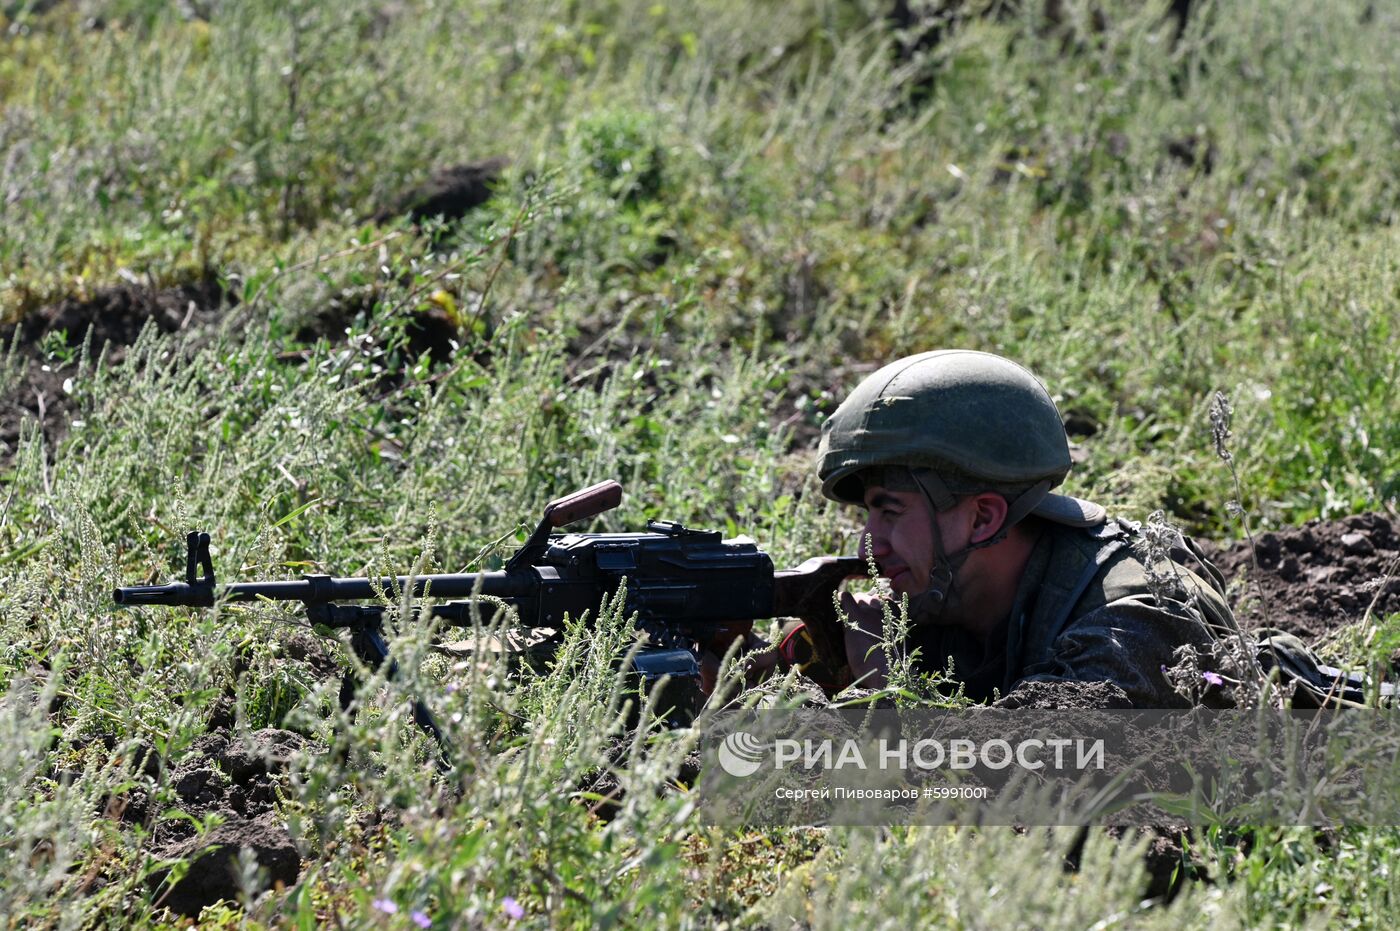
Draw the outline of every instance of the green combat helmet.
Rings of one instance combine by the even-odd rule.
[[[947,555],[934,521],[935,568],[929,590],[911,600],[911,616],[920,621],[937,616],[950,591],[954,572],[972,550],[998,543],[1013,526],[1030,514],[1070,526],[1090,527],[1102,523],[1107,515],[1098,504],[1049,492],[1063,481],[1071,468],[1068,441],[1058,410],[1044,386],[1030,372],[1010,360],[992,354],[965,350],[939,350],[911,356],[885,366],[862,381],[823,426],[818,472],[824,496],[843,503],[863,504],[864,480],[877,468],[882,483],[921,489],[934,512],[954,507],[958,495],[993,491],[1003,494],[1010,504],[1007,516],[996,536]]]

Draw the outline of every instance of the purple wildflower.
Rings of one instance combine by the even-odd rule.
[[[524,916],[525,912],[523,908],[513,897],[507,896],[502,903],[502,907],[506,914],[513,920],[519,920]]]
[[[395,914],[398,910],[397,904],[390,900],[381,898],[377,899],[372,902],[373,907],[385,914]]]
[[[1203,680],[1209,685],[1220,687],[1224,685],[1224,679],[1220,674],[1211,671],[1207,671],[1202,673]]]
[[[425,913],[419,910],[415,910],[410,913],[410,917],[414,924],[423,929],[427,929],[431,927],[431,921]]]

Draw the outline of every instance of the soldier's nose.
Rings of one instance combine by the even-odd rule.
[[[867,531],[862,532],[858,549],[858,555],[864,559],[874,558],[879,559],[889,551],[882,538],[876,536]]]

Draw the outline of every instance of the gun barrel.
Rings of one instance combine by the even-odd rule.
[[[540,580],[535,572],[488,572],[385,578],[333,578],[329,576],[307,576],[303,580],[239,583],[217,586],[199,582],[116,588],[113,599],[120,605],[148,605],[210,607],[218,600],[237,601],[255,601],[259,600],[317,602],[375,599],[383,595],[393,598],[409,590],[414,597],[465,598],[477,593],[500,598],[523,598],[537,591]]]

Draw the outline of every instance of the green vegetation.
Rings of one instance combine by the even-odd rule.
[[[110,801],[138,786],[161,812],[178,804],[170,778],[226,695],[236,695],[237,731],[288,726],[326,746],[294,766],[277,806],[310,863],[293,888],[269,891],[250,867],[242,904],[206,912],[208,926],[412,926],[415,910],[436,926],[1144,926],[1377,925],[1400,904],[1400,834],[1279,831],[1198,839],[1215,884],[1191,884],[1172,904],[1141,904],[1142,868],[1130,845],[1091,835],[1078,874],[1058,870],[1073,833],[932,829],[722,832],[699,827],[684,793],[666,788],[694,738],[665,732],[624,740],[613,658],[627,649],[626,619],[605,611],[599,634],[572,633],[567,663],[537,677],[428,654],[421,631],[394,640],[410,674],[382,688],[381,714],[339,715],[334,689],[292,649],[306,623],[280,608],[115,611],[114,584],[171,572],[185,530],[210,528],[225,578],[494,565],[550,497],[613,476],[629,494],[595,529],[626,530],[657,516],[754,536],[782,563],[848,548],[853,520],[819,498],[810,474],[817,426],[868,366],[915,350],[952,345],[1003,352],[1040,373],[1078,429],[1074,489],[1139,519],[1157,507],[1204,534],[1232,533],[1233,478],[1214,456],[1207,412],[1216,389],[1232,398],[1235,462],[1255,527],[1395,506],[1400,490],[1400,66],[1400,13],[1385,3],[1261,0],[1200,4],[1178,40],[1161,3],[1067,1],[1062,25],[1048,27],[1038,2],[999,16],[966,15],[937,48],[902,64],[874,0],[506,2],[0,1],[0,318],[22,323],[56,302],[131,280],[157,289],[213,279],[236,305],[214,321],[169,334],[147,330],[117,363],[75,351],[80,332],[0,354],[0,387],[7,395],[44,363],[64,379],[72,424],[61,434],[25,424],[0,479],[0,907],[14,927],[165,926],[158,821],[120,821]],[[460,221],[416,227],[367,219],[435,168],[497,156],[511,159],[496,196]],[[429,694],[466,760],[445,784],[401,709],[407,694]],[[591,814],[589,786],[606,769],[627,794],[610,822]],[[426,320],[449,322],[456,348],[434,357],[420,337]]]

